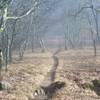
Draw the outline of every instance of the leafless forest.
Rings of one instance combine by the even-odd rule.
[[[100,0],[0,0],[0,100],[100,100]]]

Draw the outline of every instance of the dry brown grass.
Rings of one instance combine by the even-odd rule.
[[[56,79],[58,81],[65,81],[66,83],[66,87],[59,91],[58,92],[53,99],[54,100],[100,100],[100,99],[95,93],[95,92],[88,89],[85,90],[77,86],[76,82],[73,80],[76,79],[76,78],[80,80],[80,82],[84,83],[85,82],[91,82],[91,80],[97,78],[98,80],[100,76],[99,72],[100,64],[100,56],[94,57],[93,54],[92,50],[72,50],[68,51],[61,51],[59,55],[60,62],[59,66],[57,70]],[[4,90],[1,94],[1,91],[0,94],[5,95],[7,96],[5,97],[10,99],[0,99],[1,100],[28,100],[28,97],[30,97],[34,90],[35,89],[39,86],[46,76],[47,73],[51,67],[53,63],[52,56],[51,58],[52,54],[50,53],[39,53],[37,54],[33,53],[27,53],[22,61],[18,61],[14,60],[13,63],[14,64],[9,65],[9,69],[8,71],[4,76],[3,80],[7,81],[8,82],[12,85],[12,88],[7,94]],[[98,72],[95,71],[96,68]],[[2,98],[4,97],[3,95]]]

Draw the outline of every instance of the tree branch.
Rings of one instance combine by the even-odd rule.
[[[83,7],[74,15],[76,16],[81,13],[84,9],[90,8],[94,7],[92,5],[90,6]]]
[[[18,17],[14,16],[16,17],[12,16],[13,17],[6,16],[6,18],[7,20],[12,19],[16,20],[14,19],[20,19],[27,16],[28,15],[35,11],[35,8],[40,4],[36,2],[35,1],[34,7],[33,7],[27,12],[23,15]]]

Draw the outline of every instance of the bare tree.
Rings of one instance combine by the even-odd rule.
[[[93,42],[94,54],[95,57],[97,54],[96,42],[95,35],[93,31],[92,24],[90,19],[88,15],[87,18],[88,16],[88,20],[90,27],[90,29],[89,27],[91,34],[91,38]]]
[[[93,41],[94,53],[95,57],[96,55],[96,42],[97,38],[100,44],[100,40],[98,28],[99,24],[98,26],[99,22],[98,24],[98,14],[99,10],[97,8],[99,7],[96,8],[94,7],[93,2],[94,1],[90,0],[90,4],[89,2],[87,6],[87,4],[84,6],[80,8],[82,9],[78,10],[78,11],[75,15],[76,18],[83,10],[90,9],[92,13],[94,20],[95,24],[94,22],[96,34],[95,38],[96,37],[95,39],[94,36],[95,35],[92,29],[92,28],[90,28],[92,41]],[[90,27],[92,26],[90,25],[92,25],[90,20],[88,16],[88,20]]]
[[[32,13],[34,13],[34,12],[36,9],[40,4],[41,3],[37,0],[35,0],[34,3],[33,7],[27,11],[27,12],[22,15],[17,17],[15,16],[8,16],[8,10],[7,6],[6,6],[0,10],[4,13],[2,13],[1,22],[1,26],[0,24],[1,27],[0,28],[2,36],[2,41],[5,41],[4,39],[6,39],[6,42],[5,44],[7,45],[3,46],[4,44],[1,45],[4,47],[1,47],[5,49],[2,51],[6,51],[3,53],[5,56],[6,64],[6,66],[8,62],[11,62],[11,52],[12,54],[11,50],[13,42],[14,35],[15,27],[13,29],[13,33],[12,31],[13,34],[12,35],[8,35],[6,28],[6,27],[8,20],[15,20],[15,22],[12,24],[15,26],[14,24],[16,24],[16,22],[18,19],[21,19],[27,16]],[[7,2],[2,3],[5,4],[5,5],[10,3],[10,2],[12,1],[8,0],[9,2],[9,3]],[[3,2],[2,0],[1,2]],[[3,4],[2,6],[4,6]],[[3,43],[5,42],[1,42]]]

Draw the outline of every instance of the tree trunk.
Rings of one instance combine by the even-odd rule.
[[[96,42],[96,38],[94,38],[94,33],[92,29],[92,24],[90,18],[89,20],[89,16],[86,17],[88,17],[88,21],[90,26],[91,37],[93,44],[94,52],[94,56],[98,55],[97,54]],[[95,18],[95,15],[92,8],[92,12],[94,15]]]
[[[22,60],[27,46],[27,40],[25,40],[23,44],[20,46],[19,51],[19,59]]]
[[[93,31],[91,29],[91,36],[93,43],[94,52],[94,56],[98,55],[97,54],[96,43],[96,42],[93,35]]]
[[[10,45],[8,48],[8,62],[11,63],[12,61],[12,50]]]
[[[42,54],[43,53],[45,52],[45,47],[43,39],[40,39],[40,45]]]
[[[32,54],[34,51],[34,37],[32,36],[31,42]]]
[[[64,34],[64,43],[65,41],[64,46],[65,50],[67,50],[67,36],[65,32]]]
[[[100,44],[100,39],[98,27],[98,18],[97,11],[96,13],[93,6],[92,8],[92,13],[94,17],[95,24],[96,26],[95,25],[96,30],[96,34],[99,42]]]

